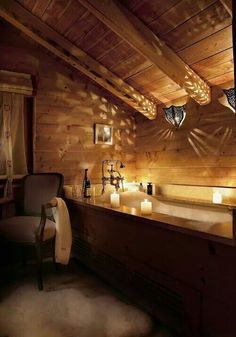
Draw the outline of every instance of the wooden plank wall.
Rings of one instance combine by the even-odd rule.
[[[104,99],[99,93],[97,89],[86,82],[70,70],[62,65],[35,45],[26,40],[18,33],[8,27],[3,26],[1,30],[0,67],[7,70],[30,73],[38,77],[39,83],[36,103],[35,172],[58,171],[64,173],[66,184],[80,183],[84,168],[89,168],[89,174],[93,183],[100,183],[101,175],[101,160],[106,159],[120,159],[126,163],[124,173],[126,180],[151,181],[158,184],[188,184],[226,186],[236,186],[236,157],[235,136],[236,118],[230,109],[220,104],[219,99],[224,95],[220,87],[214,87],[212,103],[206,106],[199,106],[190,98],[186,106],[187,116],[182,128],[176,131],[166,122],[161,107],[156,120],[150,121],[137,113],[134,121],[132,114],[123,111]],[[97,145],[93,144],[93,123],[106,123],[114,125],[114,146]]]
[[[220,87],[213,87],[212,94],[212,101],[209,105],[203,106],[198,106],[194,101],[189,99],[186,105],[186,118],[180,129],[176,130],[164,119],[164,114],[162,108],[159,109],[156,121],[149,121],[137,114],[136,122],[137,134],[136,142],[137,162],[136,164],[138,181],[151,181],[157,184],[191,184],[195,185],[236,186],[236,115],[226,106],[220,104],[219,100],[227,101]]]
[[[127,165],[124,173],[126,180],[133,180],[135,176],[135,155],[134,151],[135,133],[135,121],[132,114],[122,110],[101,96],[96,88],[82,80],[75,72],[65,67],[34,45],[25,40],[17,33],[8,28],[3,27],[1,36],[0,59],[0,69],[30,73],[38,77],[38,88],[35,102],[36,120],[35,149],[34,157],[35,163],[34,172],[60,171],[64,174],[66,184],[78,183],[82,181],[84,168],[89,168],[89,175],[93,183],[101,183],[101,163],[103,159],[120,159]],[[94,123],[112,124],[114,128],[114,145],[94,145],[93,128]]]

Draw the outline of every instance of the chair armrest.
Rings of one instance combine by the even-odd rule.
[[[47,203],[43,205],[41,206],[43,206],[45,210],[51,208],[53,208],[57,206],[57,202],[56,198],[53,198],[52,200]]]

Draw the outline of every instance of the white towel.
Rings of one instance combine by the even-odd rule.
[[[54,208],[54,212],[53,213],[56,224],[56,229],[55,252],[55,259],[57,263],[66,264],[70,263],[69,262],[72,242],[72,236],[71,225],[68,210],[66,205],[63,199],[59,198],[56,198],[57,203],[57,207]]]

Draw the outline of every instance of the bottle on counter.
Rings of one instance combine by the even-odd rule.
[[[88,178],[88,169],[85,169],[85,172],[83,182],[82,194],[84,198],[90,198],[91,196],[90,190],[91,186],[91,183],[89,179]]]
[[[152,195],[153,193],[153,187],[151,182],[148,182],[147,189],[147,193],[148,195]]]
[[[140,182],[139,187],[139,191],[144,192],[144,187],[142,183],[143,182]]]

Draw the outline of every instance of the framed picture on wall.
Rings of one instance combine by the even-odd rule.
[[[113,143],[113,127],[109,125],[101,124],[95,124],[94,127],[94,140],[95,144],[101,144],[112,145]]]

